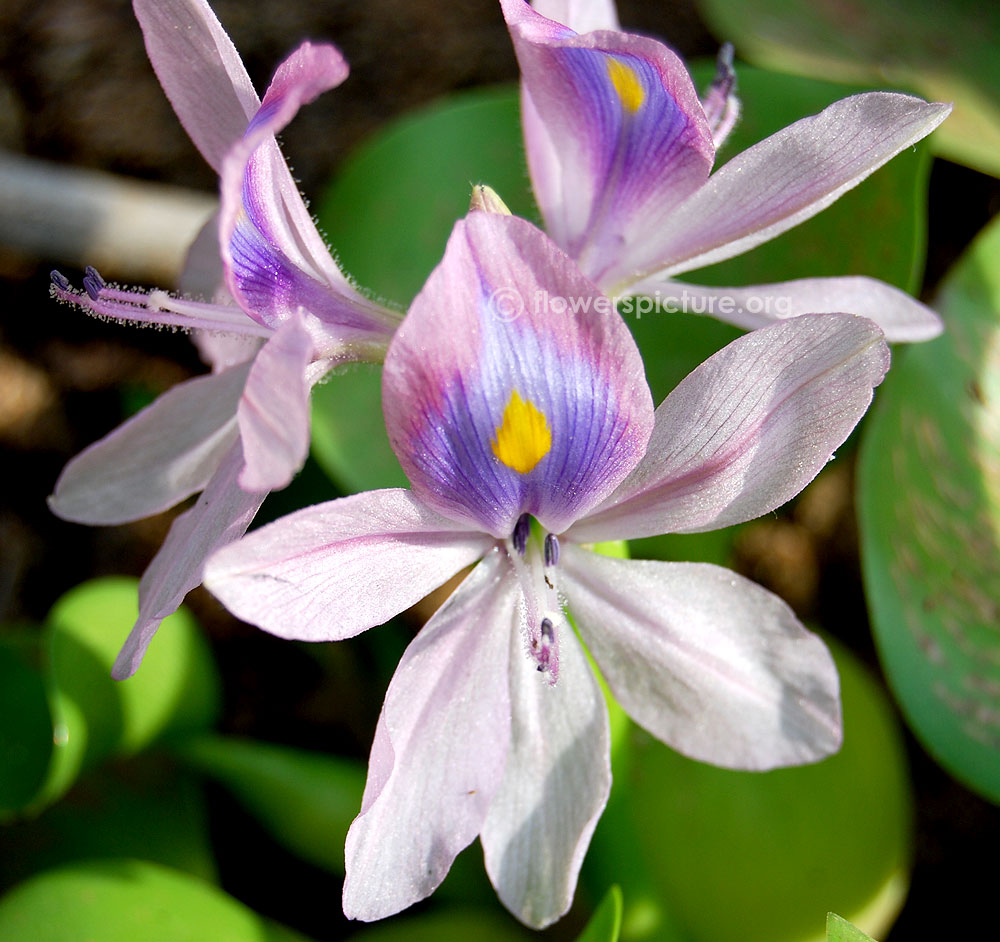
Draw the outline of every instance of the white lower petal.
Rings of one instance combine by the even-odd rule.
[[[529,926],[540,929],[559,919],[571,906],[579,870],[598,819],[605,806],[611,786],[608,717],[604,699],[578,642],[567,626],[560,641],[560,676],[553,687],[525,654],[523,643],[515,637],[511,655],[511,743],[501,787],[491,805],[481,835],[487,871],[504,905]]]
[[[214,375],[198,377],[175,386],[143,410],[70,461],[61,474],[48,504],[54,513],[66,520],[94,525],[114,525],[150,516],[169,508],[204,487],[237,437],[236,407],[246,382],[248,364]]]
[[[205,585],[234,615],[280,637],[310,641],[342,640],[388,620],[411,606],[489,550],[494,541],[484,534],[464,529],[428,509],[407,490],[390,489],[359,494],[303,509],[261,528],[215,555],[206,567]]]
[[[221,463],[195,505],[175,520],[163,545],[142,577],[139,588],[139,616],[112,668],[112,677],[120,680],[131,676],[137,669],[161,621],[177,609],[188,592],[201,583],[206,560],[214,551],[242,537],[267,493],[250,494],[238,487],[237,476],[243,464],[241,447],[236,442]]]
[[[516,611],[517,586],[503,552],[495,551],[472,573],[408,647],[390,683],[374,740],[361,813],[352,825],[347,838],[343,905],[346,916],[368,922],[387,917],[430,895],[446,875],[456,855],[477,837],[501,780],[510,734],[510,709],[508,667],[511,635],[519,633]]]
[[[816,761],[838,750],[842,736],[837,672],[829,652],[819,638],[806,630],[783,600],[750,581],[723,568],[704,564],[619,560],[600,556],[577,547],[565,546],[561,564],[569,606],[583,638],[618,701],[633,719],[661,740],[691,758],[730,768],[761,770]]]

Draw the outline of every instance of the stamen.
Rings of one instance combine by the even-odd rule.
[[[71,285],[68,279],[57,270],[52,270],[50,273],[50,278],[53,285],[58,288],[64,291],[69,290]]]
[[[100,292],[106,285],[105,281],[96,269],[92,266],[86,266],[83,282],[84,288],[92,301],[98,301],[100,296]]]
[[[521,557],[525,554],[531,526],[529,514],[523,513],[517,520],[511,537],[513,546]]]
[[[737,122],[740,114],[740,101],[735,93],[736,85],[736,75],[733,65],[733,45],[726,42],[720,49],[717,59],[716,74],[703,102],[703,106],[716,149],[720,148]]]
[[[558,539],[553,533],[547,533],[544,540],[543,551],[544,563],[547,568],[558,564],[560,552],[560,547]]]
[[[547,616],[541,620],[541,634],[542,638],[551,642],[554,640],[554,629],[553,622]]]
[[[734,55],[734,47],[732,43],[726,42],[720,47],[716,63],[716,73],[713,79],[712,88],[717,89],[723,96],[728,96],[735,85],[736,77],[733,63]]]

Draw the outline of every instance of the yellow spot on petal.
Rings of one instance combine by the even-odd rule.
[[[530,472],[550,450],[552,438],[546,417],[531,401],[522,399],[518,391],[513,390],[504,411],[501,423],[496,430],[496,438],[492,442],[493,452],[501,462],[521,474]]]
[[[645,96],[645,92],[636,71],[631,67],[609,56],[606,61],[608,71],[611,82],[625,110],[633,114],[639,110],[643,104]]]

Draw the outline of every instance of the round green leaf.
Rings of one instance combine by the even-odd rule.
[[[50,699],[54,725],[50,735],[55,746],[47,780],[38,797],[39,805],[55,799],[69,787],[80,771],[111,755],[135,753],[164,733],[203,728],[213,723],[219,708],[219,681],[210,652],[193,617],[183,608],[165,619],[138,672],[126,681],[112,681],[109,672],[119,649],[137,617],[137,580],[112,576],[85,583],[62,596],[47,616],[50,653]]]
[[[275,839],[302,858],[324,869],[340,874],[344,873],[344,845],[348,828],[360,810],[366,770],[359,762],[262,742],[203,735],[179,743],[178,754],[191,766],[222,784],[253,814]]]
[[[36,793],[44,780],[52,755],[52,722],[44,678],[39,670],[29,662],[28,653],[36,644],[16,645],[10,637],[4,637],[0,646],[0,753],[4,758],[0,768],[0,821],[26,805]],[[38,641],[37,637],[25,640]]]
[[[36,942],[137,942],[205,942],[295,942],[303,937],[269,922],[218,889],[195,878],[149,862],[125,859],[82,863],[43,873],[25,882],[0,899],[0,938]]]
[[[1000,597],[1000,222],[994,222],[979,236],[946,279],[936,305],[946,324],[944,336],[901,352],[878,396],[862,442],[859,472],[859,510],[865,583],[878,647],[889,681],[911,726],[929,751],[958,778],[994,801],[1000,801],[1000,636],[997,632]]]
[[[821,939],[825,913],[834,908],[876,933],[890,925],[905,894],[910,853],[911,798],[902,742],[887,700],[865,670],[848,653],[835,651],[841,678],[845,735],[840,753],[818,764],[763,773],[732,772],[687,759],[636,729],[624,773],[617,768],[612,803],[598,827],[586,866],[590,886],[615,879],[624,888],[625,906],[622,939],[688,942],[803,942]]]

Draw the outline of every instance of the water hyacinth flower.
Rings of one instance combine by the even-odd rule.
[[[800,317],[750,333],[727,346],[688,376],[655,412],[637,347],[611,302],[544,233],[514,216],[474,211],[455,225],[443,259],[409,309],[386,354],[382,401],[390,440],[413,488],[369,491],[301,510],[222,549],[207,562],[205,585],[236,615],[280,637],[314,641],[345,639],[392,618],[469,565],[476,566],[410,644],[390,682],[375,735],[362,807],[348,834],[343,906],[347,916],[369,921],[391,915],[434,892],[460,850],[480,836],[488,873],[504,904],[527,925],[544,927],[568,910],[583,857],[610,788],[608,715],[602,695],[564,610],[566,605],[616,698],[640,725],[687,756],[733,768],[758,769],[815,761],[838,749],[841,734],[837,675],[828,651],[779,598],[733,572],[711,565],[613,559],[589,551],[587,543],[713,529],[763,515],[791,498],[821,469],[864,412],[889,363],[880,328],[864,318],[830,313]],[[519,317],[508,316],[511,296],[574,298],[576,312],[525,303]]]
[[[742,288],[677,285],[672,277],[746,252],[818,213],[894,156],[932,132],[952,108],[899,93],[874,92],[847,97],[759,142],[712,172],[716,151],[734,124],[738,111],[731,61],[721,56],[719,75],[702,103],[680,58],[659,41],[620,31],[613,0],[536,0],[533,7],[523,0],[500,0],[522,72],[522,118],[528,164],[536,199],[550,235],[608,295],[678,296],[681,288],[693,311],[707,312],[747,329],[803,313],[848,311],[875,319],[891,341],[927,340],[942,331],[939,316],[896,288],[868,277],[811,278]]]
[[[274,138],[301,107],[347,78],[347,65],[334,46],[304,43],[281,64],[261,102],[236,50],[208,5],[200,0],[134,0],[152,64],[186,131],[220,178],[221,203],[217,223],[206,242],[223,283],[216,299],[197,302],[158,291],[146,293],[109,287],[94,269],[87,270],[83,292],[75,292],[64,277],[53,272],[53,294],[94,314],[123,321],[158,324],[197,331],[214,373],[183,382],[67,464],[49,501],[55,514],[85,524],[117,524],[159,513],[200,490],[199,502],[175,521],[165,543],[141,579],[139,618],[114,667],[113,676],[124,679],[136,670],[158,625],[200,581],[204,561],[213,550],[243,534],[269,490],[285,487],[305,460],[310,439],[309,400],[311,387],[336,365],[349,360],[381,360],[400,315],[365,298],[336,265],[313,222]]]

